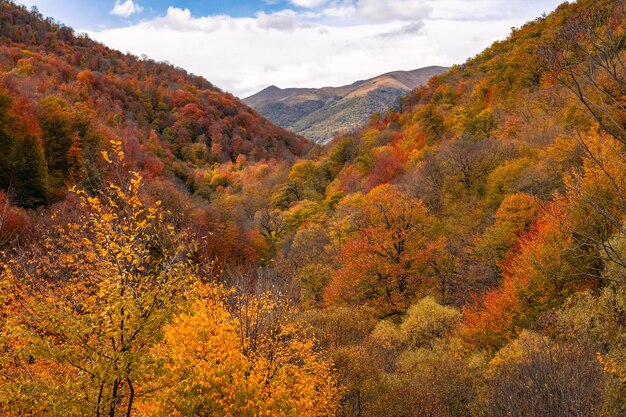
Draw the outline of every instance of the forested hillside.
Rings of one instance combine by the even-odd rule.
[[[134,168],[149,171],[154,176],[161,176],[164,170],[172,172],[193,189],[196,168],[234,160],[241,156],[255,161],[300,156],[311,147],[306,140],[273,125],[231,95],[221,91],[202,78],[188,74],[182,69],[116,52],[75,33],[72,29],[4,1],[0,6],[0,66],[2,73],[0,88],[0,117],[3,121],[1,139],[3,155],[0,161],[0,188],[11,188],[19,205],[32,207],[54,201],[68,181],[88,181],[93,185],[101,180],[105,171],[98,160],[101,150],[106,149],[110,140],[120,138],[132,154]]]
[[[0,159],[0,241],[3,267],[0,282],[0,408],[7,415],[144,415],[473,417],[626,416],[626,6],[623,0],[579,0],[515,29],[509,37],[405,96],[401,108],[373,118],[363,130],[335,138],[327,148],[311,147],[306,142],[272,126],[241,105],[215,114],[212,122],[220,126],[230,120],[242,141],[253,130],[266,140],[235,149],[236,134],[223,130],[220,152],[213,152],[214,135],[172,106],[163,111],[122,82],[117,93],[94,94],[97,77],[47,84],[59,71],[40,64],[56,57],[60,68],[82,66],[53,53],[55,47],[87,43],[119,58],[111,69],[131,59],[132,67],[170,74],[158,85],[177,96],[183,73],[170,67],[118,55],[81,37],[61,42],[62,30],[6,2],[3,12],[46,31],[21,30],[20,37],[56,40],[27,53],[16,40],[2,40],[6,56],[16,53],[20,60],[4,58],[1,138],[20,156]],[[210,92],[226,98],[208,85],[186,91],[198,108]],[[128,70],[127,84],[141,87],[150,77]],[[46,173],[40,183],[20,185],[39,176],[31,173]]]

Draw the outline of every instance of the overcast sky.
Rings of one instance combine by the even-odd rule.
[[[156,60],[165,60],[204,77],[222,89],[244,97],[272,84],[281,87],[317,87],[342,85],[394,70],[408,70],[430,65],[450,65],[464,62],[496,40],[506,38],[511,29],[555,9],[561,0],[17,0],[30,7],[36,5],[41,13],[64,23],[113,48],[139,55],[145,54]]]

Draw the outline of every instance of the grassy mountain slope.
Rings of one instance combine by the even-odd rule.
[[[328,141],[335,135],[353,130],[363,125],[373,113],[385,111],[396,104],[398,98],[417,87],[426,83],[431,76],[444,72],[447,68],[432,66],[410,71],[397,71],[388,73],[366,80],[362,80],[342,87],[308,88],[295,88],[281,89],[275,86],[269,87],[254,95],[243,100],[269,120],[317,142],[323,143]]]

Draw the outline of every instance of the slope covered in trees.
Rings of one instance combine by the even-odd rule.
[[[5,190],[11,187],[19,204],[30,207],[53,201],[60,187],[77,180],[98,182],[104,174],[96,159],[112,138],[121,137],[137,168],[150,171],[153,176],[161,176],[164,170],[172,173],[193,188],[194,169],[237,159],[240,155],[255,161],[302,156],[311,146],[306,140],[271,124],[230,94],[224,93],[202,78],[188,74],[182,69],[120,53],[95,42],[50,19],[44,19],[34,9],[33,13],[3,0],[0,4],[0,112],[3,155],[0,159],[0,187]]]
[[[222,163],[176,157],[157,132],[141,144],[129,127],[121,141],[105,142],[109,152],[77,155],[94,159],[80,171],[78,192],[36,214],[17,207],[4,194],[0,196],[1,302],[0,406],[14,414],[54,414],[60,407],[80,416],[88,409],[111,415],[128,413],[196,415],[393,416],[479,417],[622,416],[626,413],[626,212],[625,195],[626,5],[623,0],[579,0],[514,30],[508,38],[407,95],[401,109],[373,118],[364,130],[337,138],[326,148],[314,148],[306,158],[258,159],[236,155]],[[54,119],[62,104],[50,99],[37,105],[52,109],[36,124],[28,122],[27,100],[7,101],[2,122],[25,149],[39,143],[37,127],[61,133],[67,125]],[[155,151],[150,163],[140,162],[145,148]],[[45,166],[62,170],[55,160],[45,160]],[[15,79],[19,88],[31,78]]]

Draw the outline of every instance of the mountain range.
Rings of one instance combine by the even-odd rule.
[[[445,72],[449,68],[438,66],[429,66],[411,71],[396,71],[387,73],[365,80],[360,80],[348,85],[337,87],[311,88],[290,88],[282,89],[273,85],[243,100],[247,104],[256,109],[261,115],[274,123],[319,143],[326,143],[337,134],[353,130],[363,126],[374,113],[383,112],[397,104],[397,99],[410,91],[426,83],[431,77]]]

